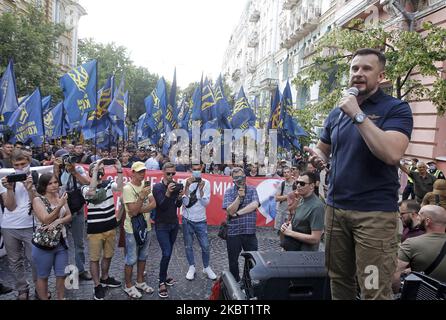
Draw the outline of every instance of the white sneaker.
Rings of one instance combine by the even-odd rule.
[[[190,266],[186,276],[186,279],[190,281],[194,280],[195,274],[196,271],[194,266],[192,266],[194,265]]]
[[[208,278],[212,280],[216,280],[217,278],[217,276],[213,271],[210,266],[208,267],[203,269],[203,273],[205,273],[208,277]]]

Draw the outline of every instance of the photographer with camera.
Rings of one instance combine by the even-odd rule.
[[[32,201],[36,195],[33,178],[30,172],[30,157],[26,155],[20,150],[13,150],[11,157],[11,161],[12,165],[15,170],[15,174],[2,178],[0,186],[0,194],[2,198],[4,207],[4,212],[1,227],[10,268],[10,269],[16,280],[16,289],[18,292],[18,300],[28,300],[29,296],[29,284],[26,279],[25,268],[25,257],[31,265],[32,263],[32,246],[31,242],[33,233],[34,219],[32,215]],[[32,266],[32,272],[34,283],[37,280],[34,266]]]
[[[68,196],[68,204],[72,214],[71,231],[74,243],[75,255],[75,262],[79,272],[79,279],[87,281],[93,280],[88,271],[85,270],[84,237],[85,220],[84,209],[85,200],[82,195],[81,188],[82,185],[89,185],[90,181],[85,171],[82,167],[75,164],[75,158],[70,156],[69,151],[62,149],[55,153],[56,159],[54,163],[53,170],[55,176],[59,178],[59,182],[62,187],[63,191],[67,192]]]
[[[242,168],[237,167],[232,170],[232,177],[234,182],[234,186],[226,190],[224,195],[223,208],[227,212],[228,218],[227,248],[230,271],[238,283],[240,281],[239,270],[239,264],[238,260],[242,249],[245,251],[258,251],[258,241],[256,235],[256,223],[257,215],[256,210],[260,205],[258,194],[256,188],[246,184],[246,176]]]
[[[117,223],[113,193],[123,191],[123,173],[121,164],[118,160],[112,159],[103,159],[90,164],[89,169],[89,174],[91,181],[89,186],[82,186],[82,194],[87,202],[87,228],[90,262],[90,269],[94,284],[94,300],[103,300],[105,296],[105,287],[118,288],[122,283],[109,276],[109,270],[114,253],[116,238],[116,231]],[[105,165],[114,165],[117,172],[117,181],[111,180],[107,180],[105,176]],[[102,257],[101,265],[98,264]]]
[[[193,247],[193,240],[195,234],[202,250],[203,272],[210,280],[215,280],[217,277],[209,265],[210,255],[207,227],[206,207],[210,204],[210,181],[201,178],[202,170],[202,165],[198,164],[192,164],[192,176],[186,180],[185,191],[185,195],[183,198],[183,211],[182,216],[183,235],[186,255],[189,265],[189,269],[186,276],[186,280],[193,280],[195,275],[195,267]]]
[[[162,252],[162,258],[160,263],[159,284],[159,296],[166,299],[168,296],[167,286],[172,286],[176,281],[172,278],[168,278],[167,273],[169,264],[179,228],[179,223],[177,213],[177,209],[183,205],[182,198],[184,194],[184,185],[174,182],[173,178],[176,174],[175,164],[168,162],[163,167],[163,177],[162,181],[154,186],[153,193],[156,203],[155,228],[156,235]]]

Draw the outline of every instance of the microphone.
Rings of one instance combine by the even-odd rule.
[[[355,87],[352,87],[348,89],[344,92],[344,97],[347,97],[351,95],[357,97],[359,96],[359,89]],[[339,122],[341,121],[345,114],[341,108],[341,111],[339,117]]]

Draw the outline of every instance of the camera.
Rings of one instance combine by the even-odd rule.
[[[146,180],[144,183],[144,186],[145,188],[150,187],[151,183],[150,180]]]
[[[7,178],[7,182],[10,183],[18,182],[22,182],[27,180],[27,174],[12,174],[5,177]]]
[[[115,165],[116,163],[116,159],[105,159],[101,162],[106,166],[111,165]]]
[[[177,183],[173,192],[174,193],[181,193],[179,192],[183,191],[184,187],[184,185],[180,183]]]
[[[77,158],[76,156],[66,155],[62,157],[62,162],[64,166],[69,165],[74,165],[76,162]]]

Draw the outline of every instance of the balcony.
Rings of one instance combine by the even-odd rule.
[[[260,11],[256,10],[254,10],[251,14],[249,18],[249,21],[253,23],[257,23],[260,19]]]
[[[247,63],[247,71],[252,74],[256,72],[257,68],[257,65],[253,62],[255,61],[249,60]]]
[[[307,7],[306,10],[303,10],[301,18],[302,23],[300,27],[305,35],[315,30],[318,26],[320,21],[321,13],[321,9],[318,7]]]
[[[261,90],[274,91],[278,85],[279,83],[278,79],[269,78],[265,78],[260,81],[260,88]]]
[[[232,73],[231,78],[233,82],[238,82],[240,80],[241,74],[241,70],[239,69],[237,69]]]
[[[248,42],[248,47],[250,48],[254,48],[258,46],[259,42],[259,36],[257,32],[253,32],[249,37]]]
[[[286,10],[290,10],[294,8],[298,2],[300,0],[285,0],[283,5],[283,9]]]

